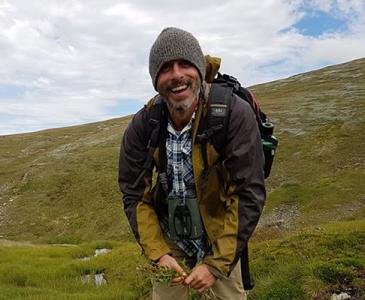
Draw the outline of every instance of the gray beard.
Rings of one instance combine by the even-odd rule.
[[[186,112],[193,104],[198,96],[199,92],[196,95],[184,100],[185,101],[179,101],[177,102],[173,100],[170,100],[170,99],[166,101],[170,109],[177,112],[182,113]]]

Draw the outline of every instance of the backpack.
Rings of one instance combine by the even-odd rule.
[[[222,74],[218,72],[220,65],[220,59],[215,57],[211,57],[207,55],[206,60],[207,69],[205,81],[212,84],[208,100],[208,112],[207,117],[203,120],[196,136],[197,142],[201,144],[204,167],[202,178],[202,187],[203,189],[209,172],[206,147],[208,140],[212,145],[223,160],[224,157],[225,138],[227,134],[230,106],[230,102],[232,95],[236,95],[241,98],[249,104],[255,114],[263,146],[263,151],[265,159],[264,170],[263,170],[265,179],[269,177],[273,161],[278,144],[278,140],[273,134],[274,126],[270,121],[265,113],[261,110],[253,93],[246,88],[242,87],[238,80],[234,77],[226,74]],[[153,170],[153,155],[155,148],[161,145],[161,132],[165,132],[160,128],[166,128],[167,116],[168,112],[165,104],[158,98],[150,107],[148,135],[149,139],[147,148],[148,152],[147,158],[144,165],[144,170],[136,181],[138,182],[143,176],[146,170]],[[250,277],[248,258],[248,247],[246,243],[241,256],[241,272],[243,285],[245,290],[250,290],[254,287],[251,282]],[[165,147],[161,147],[159,152],[160,158],[159,179],[163,190],[167,193],[169,188],[166,171],[166,161],[162,158],[166,151]]]
[[[218,73],[216,78],[213,79],[208,101],[208,112],[207,123],[202,131],[202,133],[197,135],[197,141],[200,143],[205,143],[209,140],[222,158],[224,154],[225,138],[227,135],[227,131],[230,107],[230,100],[234,94],[247,102],[251,107],[255,115],[260,133],[263,146],[263,151],[265,159],[264,170],[264,175],[265,179],[269,177],[273,161],[278,144],[278,140],[273,134],[274,126],[265,113],[261,110],[254,94],[246,88],[242,87],[238,80],[235,77],[225,74]],[[205,166],[207,166],[206,155],[203,150],[203,158]]]

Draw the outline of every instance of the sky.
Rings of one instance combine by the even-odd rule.
[[[0,135],[6,135],[81,124],[110,119],[135,113],[155,94],[148,70],[148,58],[150,49],[154,41],[163,28],[172,26],[184,29],[192,33],[200,42],[203,53],[222,58],[221,71],[237,77],[244,86],[267,82],[323,67],[348,61],[365,56],[365,0],[225,0],[180,1],[162,0],[31,0],[0,0]]]

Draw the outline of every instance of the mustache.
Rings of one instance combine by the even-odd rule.
[[[170,90],[179,86],[183,85],[187,85],[188,87],[191,86],[192,82],[191,80],[187,79],[175,79],[171,81],[171,85],[170,83],[168,87],[167,85],[167,89],[171,89]]]

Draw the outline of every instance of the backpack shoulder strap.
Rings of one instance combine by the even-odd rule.
[[[153,156],[155,148],[159,148],[159,165],[158,172],[159,180],[161,184],[163,190],[167,195],[170,188],[169,183],[167,177],[167,162],[165,142],[166,142],[166,131],[165,131],[167,124],[168,114],[166,105],[164,101],[159,97],[157,97],[152,105],[149,109],[150,114],[148,123],[150,130],[148,146],[148,153],[145,164],[145,170],[151,170],[153,167]]]
[[[211,85],[210,92],[208,97],[207,106],[207,114],[203,119],[199,127],[199,133],[196,137],[196,142],[201,144],[201,150],[204,167],[201,183],[201,190],[204,191],[207,181],[209,173],[211,168],[208,164],[207,149],[207,143],[210,142],[220,156],[220,160],[224,159],[225,142],[227,126],[229,120],[230,102],[233,90],[227,84],[215,83]]]
[[[208,118],[209,128],[214,130],[215,134],[211,136],[211,141],[214,147],[221,157],[225,156],[224,155],[224,151],[228,125],[230,113],[230,107],[231,101],[233,94],[233,88],[225,83],[222,84],[216,83],[212,85],[212,89],[210,95],[208,99]]]
[[[146,161],[153,161],[153,153],[154,149],[158,146],[159,142],[159,138],[163,117],[164,119],[164,104],[161,98],[157,97],[153,99],[146,105],[146,109],[149,115],[147,134],[149,139],[147,147],[149,152]],[[152,156],[151,158],[150,152],[152,152]]]
[[[166,112],[165,104],[160,97],[156,96],[150,100],[145,106],[145,110],[147,114],[148,121],[146,125],[146,134],[145,138],[148,140],[147,145],[147,155],[142,170],[133,186],[137,186],[147,171],[152,171],[154,166],[153,155],[155,150],[159,145],[160,138],[161,132],[161,128],[163,127],[162,120],[167,117],[165,116]]]
[[[208,141],[212,143],[214,147],[221,157],[224,153],[224,149],[227,126],[229,121],[230,103],[231,97],[232,99],[233,90],[230,86],[225,83],[212,83],[210,91],[207,102],[208,107],[206,116],[202,122],[199,130],[200,134],[197,135],[197,142],[205,146]],[[206,156],[206,151],[203,151],[203,160]]]

